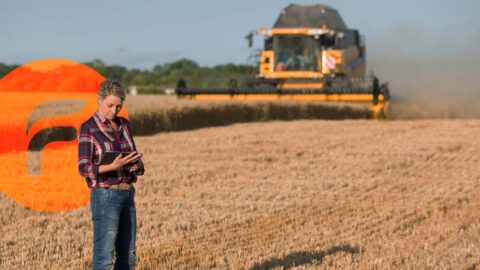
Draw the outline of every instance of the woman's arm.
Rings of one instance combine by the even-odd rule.
[[[118,169],[114,167],[112,162],[112,164],[102,165],[99,166],[99,174],[104,174],[104,173],[117,170]]]
[[[94,179],[98,178],[99,174],[100,174],[99,170],[99,166],[93,163],[94,149],[95,145],[94,144],[94,140],[93,136],[89,131],[88,127],[81,125],[80,132],[78,142],[78,167],[79,173],[82,177],[87,178]]]

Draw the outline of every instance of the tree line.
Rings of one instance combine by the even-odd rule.
[[[164,89],[169,88],[174,88],[179,79],[184,79],[188,82],[192,82],[198,87],[212,87],[220,82],[232,79],[240,79],[251,76],[256,72],[257,68],[249,65],[230,64],[224,64],[211,67],[201,66],[193,60],[183,59],[161,65],[156,65],[150,70],[143,70],[135,68],[130,69],[119,65],[107,65],[99,59],[95,59],[92,61],[83,63],[100,73],[103,77],[112,78],[121,81],[125,86],[136,85],[140,93],[163,93]],[[0,78],[2,78],[19,65],[7,65],[0,62]]]

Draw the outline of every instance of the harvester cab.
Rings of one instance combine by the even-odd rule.
[[[197,88],[177,87],[176,92],[180,98],[200,99],[289,100],[362,102],[370,105],[373,118],[385,118],[389,99],[388,84],[381,84],[376,76],[366,76],[366,52],[364,40],[358,30],[348,28],[337,11],[329,6],[321,5],[297,5],[291,4],[282,10],[272,29],[261,29],[257,32],[264,37],[264,48],[261,53],[257,75],[240,83],[236,83],[234,88],[228,86],[232,85],[231,79],[226,87]],[[251,42],[252,37],[247,35],[247,41]]]

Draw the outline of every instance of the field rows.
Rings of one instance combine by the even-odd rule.
[[[336,121],[302,120],[301,121],[240,124],[231,126],[161,134],[136,138],[138,149],[144,153],[147,172],[136,185],[136,200],[139,230],[137,238],[138,269],[322,269],[326,268],[349,269],[475,269],[480,267],[480,196],[480,169],[478,165],[480,148],[480,120],[369,121],[361,120]],[[58,214],[47,214],[25,209],[1,196],[2,216],[0,220],[0,269],[35,269],[42,268],[87,269],[91,258],[92,232],[89,207]]]

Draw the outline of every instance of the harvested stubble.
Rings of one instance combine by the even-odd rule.
[[[144,155],[148,173],[135,185],[138,219],[138,269],[425,269],[477,269],[480,265],[480,196],[479,158],[480,146],[480,120],[434,121],[333,121],[304,120],[287,122],[252,123],[177,133],[166,133],[136,138],[138,148]],[[47,214],[25,209],[2,196],[0,200],[2,214],[0,220],[0,269],[87,269],[91,258],[92,228],[88,207],[65,213]]]

